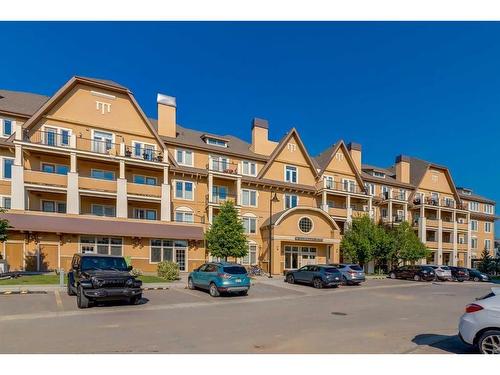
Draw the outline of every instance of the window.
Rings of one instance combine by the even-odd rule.
[[[256,232],[256,224],[257,220],[256,217],[248,215],[244,216],[243,215],[242,221],[244,229],[244,232],[247,234],[255,234]]]
[[[214,138],[207,137],[206,139],[205,137],[205,141],[207,144],[222,147],[227,147],[227,143],[226,141]]]
[[[384,219],[385,218],[389,215],[388,214],[387,208],[382,208],[381,211],[381,215]]]
[[[484,225],[484,230],[486,233],[490,233],[491,231],[491,222],[485,222]]]
[[[110,205],[92,204],[91,207],[91,213],[94,215],[99,216],[114,217],[115,215],[115,207]]]
[[[42,200],[41,204],[42,206],[42,211],[45,212],[51,212],[66,213],[66,202],[54,201]]]
[[[285,166],[285,182],[296,183],[297,183],[298,178],[297,177],[297,167],[293,166]]]
[[[385,173],[380,172],[376,171],[373,171],[372,175],[375,177],[384,178],[385,178]]]
[[[3,119],[2,122],[2,135],[3,137],[7,137],[11,135],[13,131],[13,124],[12,120],[7,119]]]
[[[11,179],[12,177],[12,166],[14,162],[14,160],[13,158],[9,158],[3,157],[2,160],[2,178],[5,179]]]
[[[188,150],[178,149],[177,148],[175,155],[176,160],[180,165],[193,166],[193,152]]]
[[[385,186],[381,186],[381,194],[384,198],[388,198],[389,196],[389,187]]]
[[[70,145],[70,141],[71,131],[68,129],[50,126],[44,126],[42,132],[42,143],[51,146],[56,146],[67,147]]]
[[[355,181],[353,180],[347,179],[343,179],[343,190],[346,191],[351,192],[355,192]]]
[[[97,169],[91,169],[91,177],[96,179],[111,180],[115,180],[115,174],[113,171],[109,171]]]
[[[122,256],[122,244],[123,246],[122,238],[116,237],[89,236],[80,236],[80,253],[95,253],[99,254],[108,255]]]
[[[234,168],[230,168],[230,161],[227,157],[217,156],[210,156],[210,170],[212,170],[222,172],[228,172],[233,173]]]
[[[376,195],[375,194],[375,185],[372,183],[365,183],[365,188],[368,194],[372,196]]]
[[[257,205],[257,193],[255,190],[243,189],[242,190],[242,205],[245,206],[249,206],[256,207]]]
[[[300,219],[298,223],[299,229],[304,233],[310,233],[313,227],[313,223],[311,219],[307,217],[304,217]]]
[[[151,161],[152,160],[154,160],[156,147],[152,144],[142,143],[144,142],[133,141],[133,157]]]
[[[157,179],[158,178],[154,177],[139,175],[134,175],[133,178],[133,182],[137,184],[156,185],[157,185]]]
[[[484,242],[484,247],[486,250],[490,250],[491,248],[491,240],[489,239],[485,239]]]
[[[474,231],[478,231],[478,221],[476,220],[470,220],[471,226],[471,230]]]
[[[494,206],[490,204],[484,204],[484,212],[488,214],[494,214]]]
[[[41,168],[42,172],[49,173],[54,173],[63,175],[67,175],[69,170],[69,167],[65,165],[61,165],[48,163],[42,163],[42,167]]]
[[[0,197],[0,207],[6,209],[10,209],[11,207],[11,198],[9,197]]]
[[[332,176],[324,176],[325,186],[325,188],[330,189],[334,189],[334,177]]]
[[[157,214],[156,210],[152,209],[136,208],[134,208],[134,218],[138,219],[149,220],[156,220],[157,218]]]
[[[257,245],[254,243],[249,242],[248,247],[248,252],[246,256],[241,259],[241,264],[246,265],[253,265],[257,264]]]
[[[150,243],[150,263],[158,263],[162,261],[171,261],[177,263],[180,271],[186,271],[187,267],[187,241],[181,240],[157,239],[153,239]]]
[[[213,186],[212,189],[212,203],[218,203],[226,201],[228,198],[228,187],[226,186]]]
[[[113,146],[114,134],[100,131],[93,131],[92,147],[92,151],[97,153],[106,154],[110,151]]]
[[[473,201],[469,202],[469,210],[472,211],[478,212],[479,210],[479,202],[471,202]]]
[[[285,194],[284,198],[285,208],[285,209],[289,209],[297,206],[298,204],[298,196],[293,194]]]
[[[186,207],[180,207],[175,210],[175,221],[178,222],[193,223],[194,221],[194,217],[193,213],[191,209]]]
[[[476,249],[477,249],[478,243],[478,241],[476,237],[472,237],[471,240],[471,248]]]
[[[402,200],[406,200],[406,190],[404,189],[399,189],[399,190],[398,194],[397,199]]]
[[[454,199],[453,199],[449,197],[445,197],[444,200],[445,206],[448,207],[454,207],[454,201],[455,203]]]
[[[247,161],[242,161],[242,174],[250,176],[256,176],[257,174],[257,166],[255,162]]]
[[[176,181],[175,184],[175,198],[180,199],[193,200],[193,183],[188,181]]]

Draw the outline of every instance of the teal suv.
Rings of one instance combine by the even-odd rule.
[[[208,290],[212,297],[217,297],[222,293],[234,293],[245,296],[250,288],[250,279],[245,268],[239,264],[224,262],[211,262],[203,265],[191,272],[188,277],[188,288],[193,290],[198,288],[201,289]]]

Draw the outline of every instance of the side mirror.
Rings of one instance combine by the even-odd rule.
[[[127,269],[128,271],[132,271],[133,267],[132,266],[128,266]]]

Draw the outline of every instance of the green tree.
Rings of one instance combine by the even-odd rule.
[[[364,216],[353,218],[352,221],[345,232],[340,244],[340,248],[344,256],[345,260],[363,265],[372,260],[375,253],[376,255],[377,242],[380,235],[376,224],[365,214]]]
[[[425,245],[420,240],[408,221],[404,221],[399,225],[389,230],[393,240],[393,249],[390,256],[392,265],[395,266],[401,261],[413,263],[428,256],[429,251]]]
[[[380,224],[376,226],[375,249],[374,247],[373,259],[375,262],[375,269],[380,273],[387,270],[387,265],[392,263],[392,261],[394,250],[394,236],[392,235],[392,231],[389,230],[383,225]]]
[[[224,258],[226,261],[228,257],[240,258],[245,256],[248,250],[247,239],[244,233],[244,228],[242,223],[238,216],[238,213],[232,202],[228,201],[221,205],[219,214],[214,219],[213,223],[206,233],[205,237],[207,244],[207,248],[213,257]]]
[[[9,226],[9,223],[7,219],[0,219],[0,242],[5,242],[7,239],[7,234]],[[0,209],[0,213],[4,213],[5,211],[4,209]]]
[[[495,270],[496,266],[496,265],[491,255],[489,250],[487,250],[486,245],[481,254],[480,262],[478,268],[481,272],[487,273],[491,273]]]

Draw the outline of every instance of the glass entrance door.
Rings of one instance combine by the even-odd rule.
[[[305,265],[312,264],[316,264],[317,262],[316,258],[317,250],[315,247],[293,246],[288,245],[284,247],[285,261],[285,269],[297,269]]]

